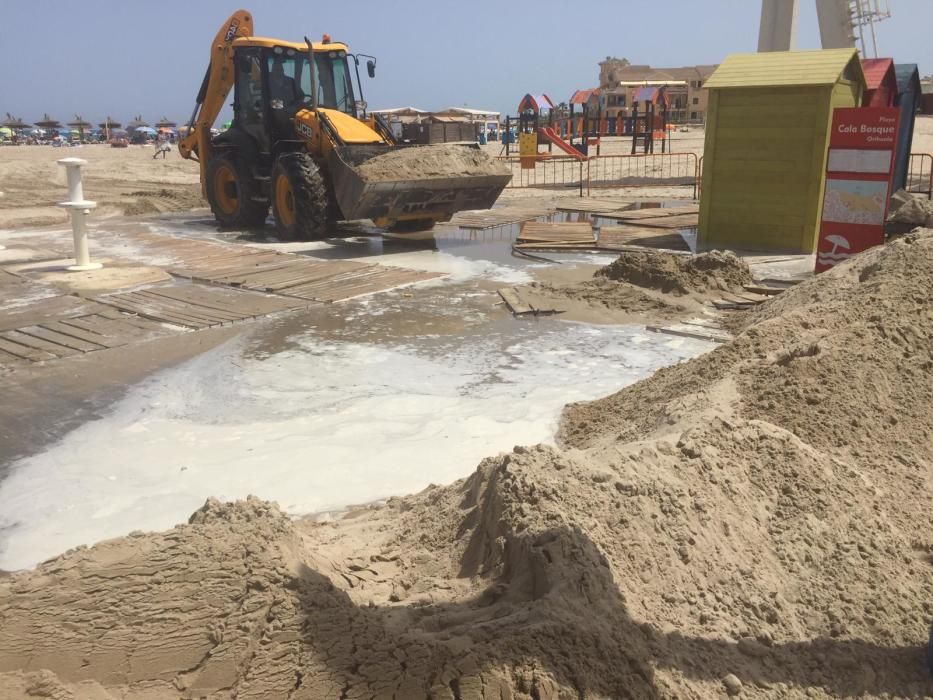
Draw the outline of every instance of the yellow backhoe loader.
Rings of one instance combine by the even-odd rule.
[[[178,143],[181,156],[199,160],[202,191],[222,227],[254,227],[263,225],[271,206],[279,236],[291,240],[320,238],[338,220],[369,219],[390,230],[424,230],[462,210],[490,208],[510,179],[509,171],[473,145],[454,144],[413,146],[398,144],[381,116],[366,116],[365,103],[354,94],[350,65],[354,66],[360,96],[359,55],[350,54],[347,45],[324,36],[321,43],[296,43],[254,36],[252,15],[240,9],[223,25],[211,45],[210,60],[185,137]],[[234,116],[230,128],[213,137],[211,129],[232,87]],[[375,58],[364,56],[370,78],[375,75]]]

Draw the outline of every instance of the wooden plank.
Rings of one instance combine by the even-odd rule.
[[[108,348],[121,346],[127,343],[105,337],[105,336],[61,322],[53,321],[42,323],[42,327],[56,332],[71,337]]]
[[[24,327],[16,330],[22,333],[84,353],[102,349],[106,347],[101,344],[80,339],[70,335],[64,334],[40,325]]]
[[[698,226],[698,215],[694,214],[687,214],[679,216],[673,216],[652,218],[635,220],[631,220],[634,224],[643,227],[670,229],[695,228]],[[629,220],[618,220],[618,224],[623,225],[627,225]]]
[[[749,292],[761,295],[770,296],[774,296],[779,294],[786,290],[786,288],[782,288],[776,287],[755,285],[743,285],[744,289]]]
[[[180,287],[176,286],[172,287],[159,288],[159,294],[197,305],[222,311],[227,310],[253,315],[260,315],[297,308],[305,304],[286,298],[255,294],[240,290],[231,290],[221,287],[206,287],[197,284]]]
[[[9,330],[28,325],[33,325],[46,319],[94,312],[94,303],[73,295],[60,295],[39,300],[30,304],[0,311],[0,331]]]
[[[699,204],[688,204],[683,206],[652,208],[645,208],[621,212],[615,216],[615,218],[629,220],[639,220],[661,218],[691,214],[698,214],[699,210]]]
[[[619,213],[630,210],[636,204],[628,200],[624,200],[593,198],[583,198],[578,202],[557,205],[557,210],[561,212],[570,213],[585,213],[608,212]]]
[[[156,322],[125,314],[121,314],[124,319],[112,319],[98,314],[90,316],[61,320],[62,325],[67,325],[98,334],[114,342],[120,343],[149,338],[155,335],[163,335],[167,333],[168,329]]]
[[[517,242],[539,242],[560,240],[561,241],[595,241],[592,223],[586,222],[564,222],[556,223],[534,222],[525,222],[517,238]]]
[[[652,332],[684,337],[718,343],[726,342],[731,338],[719,334],[715,334],[699,330],[695,331],[687,330],[674,327],[649,326],[645,330]]]
[[[235,311],[215,309],[185,300],[181,300],[155,293],[148,290],[138,290],[137,294],[168,310],[182,314],[189,315],[209,321],[220,320],[232,321],[242,319],[251,315],[245,311]]]
[[[192,319],[189,317],[180,317],[162,310],[153,308],[152,304],[141,304],[126,298],[104,297],[98,298],[103,303],[112,305],[118,308],[126,310],[144,317],[159,321],[192,328],[199,329],[209,326],[202,321]]]
[[[194,307],[178,306],[168,303],[168,300],[163,301],[132,292],[121,295],[114,295],[151,309],[154,313],[169,315],[179,318],[186,318],[196,322],[209,325],[219,325],[219,320],[213,315]]]
[[[31,346],[18,343],[8,339],[4,336],[0,334],[0,349],[10,354],[22,359],[32,361],[39,361],[55,359],[57,356],[43,350],[40,350]]]
[[[518,291],[513,287],[508,288],[501,288],[497,290],[498,295],[502,298],[509,310],[515,315],[520,315],[534,313],[535,309],[520,298]]]
[[[40,338],[14,330],[10,330],[3,333],[2,337],[8,340],[21,345],[25,345],[59,357],[66,357],[80,354],[80,351],[74,349],[54,342],[50,342]]]

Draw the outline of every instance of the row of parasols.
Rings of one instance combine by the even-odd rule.
[[[25,122],[19,117],[6,113],[6,118],[0,122],[0,135],[19,132],[36,133],[40,130],[46,133],[56,132],[62,135],[77,134],[81,139],[86,134],[103,134],[109,136],[119,136],[131,132],[155,135],[161,132],[166,133],[176,132],[178,128],[176,123],[164,117],[152,125],[143,120],[141,116],[137,116],[126,124],[125,130],[122,123],[109,117],[96,126],[78,115],[71,121],[63,123],[44,113],[43,118],[32,123]]]

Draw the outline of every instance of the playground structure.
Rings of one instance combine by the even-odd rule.
[[[599,156],[602,136],[631,135],[633,139],[632,152],[654,153],[655,141],[661,141],[661,153],[667,152],[668,125],[667,119],[668,101],[665,87],[646,87],[637,92],[633,116],[607,118],[604,114],[602,97],[598,88],[575,91],[567,104],[556,105],[547,94],[526,94],[518,104],[518,117],[506,116],[501,155],[512,156],[512,144],[517,140],[525,168],[531,168],[536,159],[553,156],[555,147],[566,156],[580,161],[594,155]],[[547,154],[540,153],[539,146],[547,146]],[[512,135],[517,127],[517,139]]]
[[[661,140],[661,152],[666,153],[667,135],[667,120],[668,100],[665,86],[646,86],[637,91],[633,105],[633,114],[630,118],[632,125],[632,154],[636,153],[640,144],[645,154],[654,153],[654,140]]]

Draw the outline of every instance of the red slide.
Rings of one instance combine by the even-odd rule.
[[[553,127],[538,127],[538,136],[542,136],[563,151],[579,160],[585,160],[586,158],[583,154],[562,138]]]

